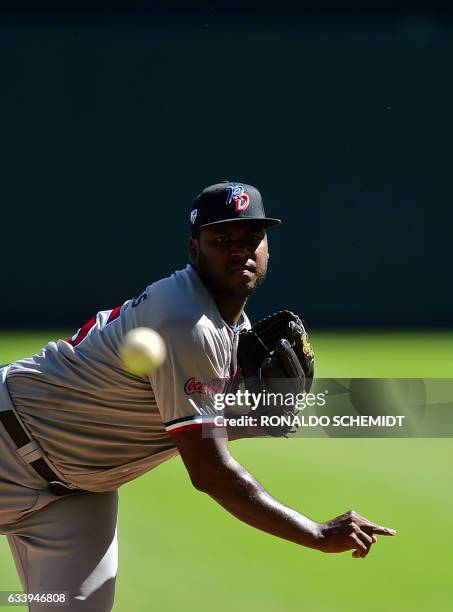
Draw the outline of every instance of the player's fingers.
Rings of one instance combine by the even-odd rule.
[[[362,532],[363,533],[359,534],[359,538],[361,538],[366,547],[366,551],[367,552],[362,555],[362,559],[364,559],[369,553],[373,544],[374,544],[373,539],[368,536],[367,535],[367,534],[362,531]],[[369,538],[369,540],[367,539],[364,538]]]
[[[396,530],[391,528],[384,527],[371,521],[364,517],[359,514],[353,510],[352,510],[345,514],[348,517],[352,519],[358,526],[371,535],[373,533],[381,535],[392,536],[396,535]]]
[[[351,539],[353,539],[355,543],[355,552],[356,554],[353,553],[354,558],[358,558],[364,556],[367,552],[367,546],[362,541],[357,534],[358,533],[353,532],[351,535]]]
[[[377,542],[377,538],[373,535],[371,536],[372,538],[373,544]]]
[[[358,527],[356,533],[357,534],[359,538],[363,541],[365,545],[370,546],[371,546],[373,542],[373,538],[369,535],[360,529]]]
[[[396,530],[391,528],[384,527],[370,522],[365,523],[367,524],[360,525],[362,530],[369,534],[375,534],[387,536],[392,536],[396,535]]]
[[[353,551],[352,556],[354,558],[364,558],[369,554],[370,550],[370,548],[367,552],[362,555],[363,554],[358,554],[356,550]]]
[[[362,541],[366,548],[366,552],[360,556],[363,558],[367,556],[371,549],[372,545],[376,539],[375,537],[373,542],[373,537],[367,534],[363,531],[358,528],[356,530],[356,534],[358,538]]]
[[[397,534],[395,529],[385,527],[375,523],[363,517],[358,516],[355,521],[360,527],[364,531],[370,535],[374,533],[380,535],[393,536]]]

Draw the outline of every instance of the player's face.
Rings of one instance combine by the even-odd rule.
[[[216,292],[246,299],[262,282],[266,275],[269,253],[266,232],[263,226],[259,222],[247,221],[236,221],[231,223],[223,223],[202,229],[197,238],[191,239],[190,248],[191,262],[195,264],[201,276],[210,289]]]

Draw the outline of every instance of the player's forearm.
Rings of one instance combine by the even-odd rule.
[[[217,473],[211,484],[202,488],[207,493],[235,517],[248,524],[260,530],[281,538],[312,548],[317,548],[319,539],[319,525],[314,521],[274,499],[251,474],[236,462],[232,466]]]

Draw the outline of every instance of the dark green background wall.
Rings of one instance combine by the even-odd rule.
[[[97,310],[112,307],[137,294],[144,285],[185,265],[187,208],[201,187],[225,178],[255,183],[262,191],[268,213],[282,218],[285,225],[270,231],[271,261],[269,280],[251,300],[248,311],[255,317],[285,306],[302,312],[313,326],[447,326],[453,324],[451,163],[453,90],[452,82],[453,28],[451,20],[421,13],[312,16],[306,14],[228,15],[209,10],[199,13],[17,18],[3,15],[0,23],[1,221],[2,266],[0,326],[64,325],[77,327]]]

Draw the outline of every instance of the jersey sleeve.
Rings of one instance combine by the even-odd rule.
[[[214,330],[199,321],[195,326],[171,325],[159,331],[166,345],[167,355],[163,365],[150,376],[150,380],[159,410],[167,432],[171,434],[184,430],[215,423],[215,417],[222,414],[216,401],[216,395],[223,390],[226,356],[226,348]]]

